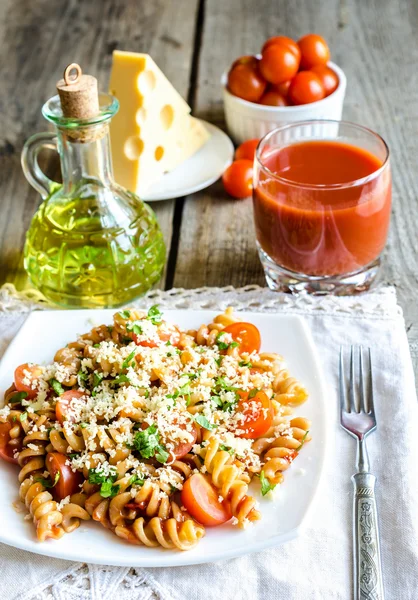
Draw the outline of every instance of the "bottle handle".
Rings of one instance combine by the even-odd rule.
[[[43,132],[31,136],[24,144],[21,155],[21,163],[24,174],[29,183],[38,191],[43,199],[46,199],[59,184],[46,176],[39,166],[38,159],[39,152],[44,148],[52,149],[58,152],[56,134],[49,132]]]

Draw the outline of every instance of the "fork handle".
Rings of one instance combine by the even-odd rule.
[[[352,476],[354,487],[353,533],[354,539],[354,600],[384,600],[383,583],[381,565],[379,535],[375,489],[376,477],[370,473],[362,472]]]

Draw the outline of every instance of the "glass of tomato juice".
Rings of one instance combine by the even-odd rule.
[[[364,127],[343,121],[318,120],[293,123],[279,128],[267,134],[259,143],[255,158],[253,182],[254,215],[258,250],[269,288],[280,291],[320,293],[349,294],[367,290],[376,278],[387,238],[391,209],[391,175],[388,146],[379,135]]]

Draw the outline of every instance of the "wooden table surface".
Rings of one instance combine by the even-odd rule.
[[[418,73],[418,3],[413,0],[193,0],[0,0],[0,46],[2,58],[2,74],[0,92],[0,284],[11,280],[19,289],[27,284],[21,263],[25,233],[41,199],[26,181],[20,168],[20,153],[24,142],[31,134],[47,129],[40,111],[43,102],[51,96],[66,64],[78,61],[84,70],[97,76],[103,89],[107,88],[112,52],[115,48],[150,53],[177,89],[190,102],[194,114],[224,127],[223,110],[219,80],[224,69],[239,55],[256,52],[267,37],[281,33],[296,38],[308,32],[320,33],[328,40],[334,61],[345,70],[348,80],[344,118],[367,126],[380,133],[387,141],[391,150],[393,174],[393,212],[389,241],[384,257],[383,280],[397,286],[399,301],[403,308],[414,360],[418,365],[418,256],[416,252],[418,211],[418,180],[416,176],[418,160]],[[265,285],[255,246],[251,200],[235,201],[227,199],[219,182],[201,192],[185,198],[153,204],[160,222],[169,251],[166,271],[159,285],[163,288],[257,284]]]

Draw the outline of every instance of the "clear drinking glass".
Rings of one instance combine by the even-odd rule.
[[[381,260],[381,254],[386,243],[391,211],[391,176],[388,147],[380,136],[368,129],[348,122],[317,120],[290,124],[270,132],[260,142],[255,156],[253,202],[258,251],[269,287],[275,291],[350,294],[368,289],[377,276]]]

